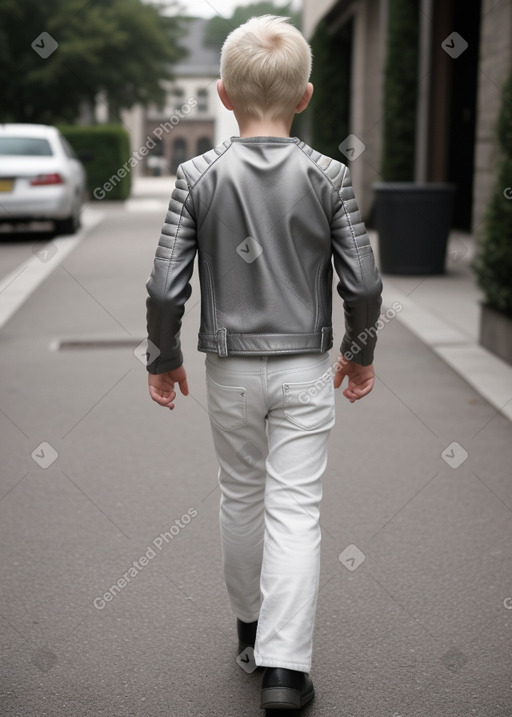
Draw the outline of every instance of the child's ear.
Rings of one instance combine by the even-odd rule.
[[[295,112],[300,113],[306,109],[310,101],[313,94],[314,88],[312,83],[308,83],[304,94],[302,98],[296,108]]]
[[[233,111],[233,106],[230,101],[225,89],[222,79],[217,80],[217,88],[218,94],[223,104],[228,110]]]

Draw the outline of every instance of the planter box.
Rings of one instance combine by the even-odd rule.
[[[451,228],[453,200],[455,187],[449,184],[428,184],[401,182],[399,183],[380,183],[374,184],[376,203],[376,223],[379,240],[379,251],[380,267],[383,273],[408,275],[443,274],[445,269],[445,260],[448,236]]]
[[[485,305],[481,305],[480,330],[480,344],[503,360],[512,365],[512,318],[500,312]]]

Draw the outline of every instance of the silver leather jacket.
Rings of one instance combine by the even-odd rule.
[[[181,319],[191,291],[190,281],[197,252],[201,294],[201,320],[197,350],[222,356],[283,354],[328,351],[333,345],[332,312],[333,261],[338,278],[337,289],[345,305],[345,333],[339,350],[363,366],[372,363],[376,337],[375,325],[380,313],[382,284],[353,190],[347,166],[315,151],[297,138],[266,137],[232,138],[212,150],[180,165],[156,253],[153,270],[147,284],[148,371],[155,374],[178,368],[183,362],[180,340]]]

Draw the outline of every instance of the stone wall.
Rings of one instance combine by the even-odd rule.
[[[365,145],[365,150],[355,161],[348,163],[351,171],[356,196],[364,218],[368,218],[374,196],[372,184],[380,180],[379,171],[382,140],[382,104],[383,72],[386,19],[383,15],[381,0],[359,0],[354,18],[354,48],[352,66],[352,86],[350,131],[358,137]]]

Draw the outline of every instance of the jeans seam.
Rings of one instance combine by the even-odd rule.
[[[260,378],[264,394],[265,405],[268,409],[268,393],[267,370],[267,357],[263,356],[260,363]]]
[[[292,368],[279,369],[271,372],[273,376],[274,375],[281,373],[291,374],[303,372],[304,370],[308,370],[313,369],[317,366],[325,362],[329,357],[324,357],[314,364],[308,365],[307,367],[301,366],[296,367]]]

